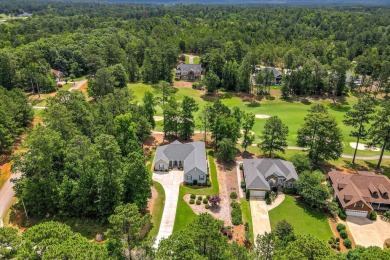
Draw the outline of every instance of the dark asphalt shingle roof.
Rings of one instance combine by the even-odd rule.
[[[260,159],[243,159],[243,166],[245,178],[246,188],[249,189],[256,189],[269,190],[270,188],[269,184],[267,180],[271,175],[275,175],[279,177],[284,177],[286,182],[287,181],[292,179],[297,180],[298,176],[294,167],[292,163],[290,162],[278,159],[273,159],[264,158]]]
[[[196,168],[200,170],[205,173],[207,173],[207,165],[205,143],[200,141],[188,143],[181,144],[178,140],[172,143],[167,145],[157,147],[156,153],[154,161],[155,163],[162,160],[169,164],[169,160],[170,161],[178,160],[183,161],[184,169],[184,174]]]

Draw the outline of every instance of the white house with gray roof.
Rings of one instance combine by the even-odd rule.
[[[247,190],[250,190],[250,195],[256,197],[264,197],[266,192],[271,190],[272,188],[285,187],[290,188],[294,187],[295,183],[298,179],[297,173],[292,163],[284,160],[276,159],[260,158],[262,159],[243,159],[243,169],[245,182]]]
[[[167,171],[171,169],[176,169],[184,171],[184,182],[192,182],[196,179],[198,183],[205,183],[207,180],[208,166],[207,162],[206,153],[205,143],[200,141],[193,142],[189,143],[180,143],[179,141],[175,141],[170,144],[157,147],[157,148],[154,160],[154,170],[158,172],[159,171]]]

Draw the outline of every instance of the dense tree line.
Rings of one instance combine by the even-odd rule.
[[[81,92],[60,92],[53,98],[48,101],[48,106],[43,115],[43,125],[36,126],[27,138],[26,143],[27,151],[20,154],[15,157],[14,171],[20,171],[22,175],[15,188],[17,196],[23,201],[29,215],[39,216],[56,215],[81,217],[104,218],[112,214],[115,207],[123,203],[134,203],[141,209],[145,207],[150,193],[151,178],[146,167],[146,163],[141,144],[150,133],[151,127],[145,116],[144,106],[134,104],[132,92],[126,89],[117,89],[92,103],[88,103]]]
[[[26,128],[32,121],[33,117],[32,109],[28,103],[27,96],[19,89],[6,90],[6,89],[0,86],[0,155],[4,153],[10,151],[15,140]]]
[[[7,88],[17,87],[37,91],[50,91],[55,87],[48,68],[60,70],[68,77],[78,77],[82,75],[94,75],[100,69],[121,63],[129,80],[156,83],[161,80],[172,81],[171,69],[176,65],[179,52],[190,52],[202,54],[202,61],[206,74],[205,84],[230,90],[248,92],[250,88],[249,75],[254,72],[254,65],[261,64],[289,69],[291,73],[286,74],[285,95],[328,94],[340,95],[346,91],[344,73],[349,67],[351,61],[356,61],[354,72],[371,80],[377,80],[384,91],[389,91],[388,80],[390,73],[389,58],[390,54],[389,17],[387,8],[306,9],[302,8],[251,8],[244,6],[152,6],[125,4],[81,3],[35,3],[14,1],[0,4],[0,13],[15,14],[25,11],[34,13],[30,19],[14,20],[0,24],[0,42],[2,63],[0,67],[0,84]]]

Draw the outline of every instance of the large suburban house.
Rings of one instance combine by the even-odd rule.
[[[244,180],[245,178],[246,189],[250,191],[250,195],[256,197],[264,197],[266,192],[279,187],[288,188],[292,188],[295,186],[295,182],[299,179],[296,171],[292,163],[284,160],[276,159],[260,158],[262,159],[244,159],[243,164]]]
[[[202,68],[200,64],[185,64],[183,63],[178,65],[176,70],[175,77],[177,79],[193,80],[200,79],[202,74]]]
[[[188,143],[180,143],[179,141],[175,141],[170,144],[157,147],[157,148],[154,160],[154,171],[168,171],[172,169],[183,170],[184,172],[184,182],[192,182],[195,180],[199,183],[206,183],[207,179],[208,167],[206,155],[206,150],[204,142],[199,141]]]
[[[279,70],[274,67],[262,67],[257,65],[255,68],[256,73],[260,72],[261,70],[263,73],[271,71],[273,76],[273,77],[269,83],[271,84],[269,85],[279,85],[282,83],[283,75]]]
[[[357,174],[347,174],[337,171],[333,171],[328,174],[330,182],[333,188],[335,197],[347,215],[362,217],[369,217],[370,212],[373,210],[390,210],[390,200],[389,196],[390,186],[390,181],[388,177],[370,172],[360,172]]]
[[[55,75],[55,81],[58,82],[64,77],[64,75],[61,71],[53,69],[49,69],[51,70],[49,71]]]

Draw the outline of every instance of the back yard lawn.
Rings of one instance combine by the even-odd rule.
[[[323,241],[327,241],[331,237],[333,236],[331,229],[329,225],[326,217],[324,213],[313,209],[300,202],[293,197],[286,194],[285,200],[277,207],[269,212],[270,222],[272,230],[274,230],[278,222],[284,219],[293,225],[296,236],[297,235],[311,235]]]
[[[172,232],[176,232],[185,229],[187,225],[194,221],[197,216],[183,198],[186,194],[206,195],[210,195],[210,196],[214,195],[219,194],[219,186],[216,167],[214,160],[213,152],[209,150],[208,154],[208,158],[210,167],[210,175],[212,186],[208,188],[194,188],[187,186],[180,186],[179,195],[176,214],[174,227]]]

